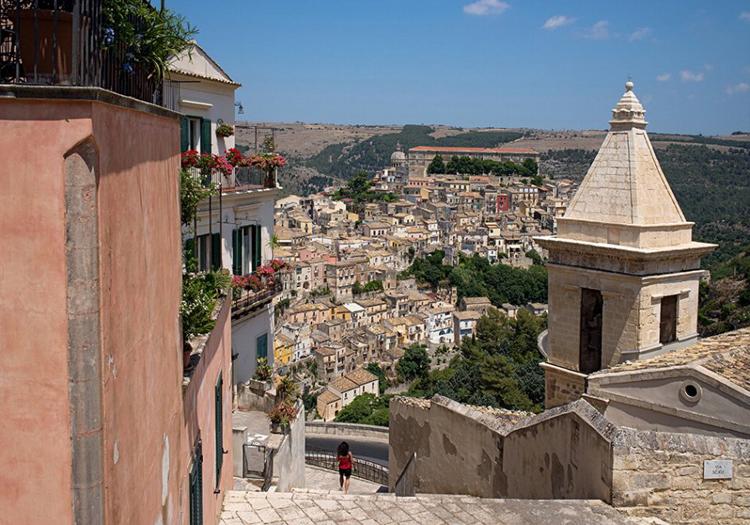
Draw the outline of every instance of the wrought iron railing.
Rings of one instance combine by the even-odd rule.
[[[198,167],[186,168],[205,185],[207,186],[209,182],[218,188],[220,186],[222,193],[227,193],[261,188],[266,189],[272,189],[277,187],[275,173],[270,174],[253,167],[237,167],[233,169],[231,173],[223,173],[217,170],[213,170],[209,173],[202,173]]]
[[[158,77],[134,60],[125,44],[117,41],[112,29],[104,26],[101,0],[0,0],[0,83],[35,85],[66,85],[99,87],[148,102],[161,104],[162,90]],[[134,17],[130,22],[137,32],[143,21]]]
[[[280,280],[276,280],[270,285],[266,285],[258,291],[246,290],[242,290],[239,295],[233,298],[232,309],[232,317],[236,319],[241,317],[250,311],[267,302],[282,291],[282,284]]]
[[[394,491],[397,497],[408,496],[414,496],[416,492],[416,452],[413,452],[400,474],[394,486]]]
[[[352,471],[352,475],[356,477],[386,486],[388,483],[388,468],[371,461],[355,458],[353,462]],[[338,462],[336,454],[322,449],[308,448],[305,453],[305,460],[306,464],[311,465],[338,472]]]

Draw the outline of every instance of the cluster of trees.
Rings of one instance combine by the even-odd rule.
[[[441,286],[456,286],[459,297],[487,296],[493,304],[498,307],[505,303],[521,305],[531,302],[547,302],[547,272],[539,256],[533,257],[535,264],[528,269],[515,268],[501,263],[492,264],[485,258],[477,254],[470,257],[461,256],[458,266],[443,265],[444,252],[438,250],[424,257],[415,259],[409,268],[401,276],[414,276],[419,282],[428,283],[435,289]]]
[[[728,261],[716,265],[711,269],[712,280],[710,284],[702,283],[700,291],[699,328],[701,335],[705,337],[744,327],[750,325],[750,245],[746,245],[739,254]]]
[[[511,319],[493,309],[478,321],[476,337],[464,339],[459,353],[446,368],[421,374],[412,384],[408,395],[427,398],[439,394],[463,403],[537,412],[543,410],[544,394],[544,376],[539,364],[542,359],[537,348],[537,337],[546,326],[546,317],[537,317],[524,310],[520,310],[516,319]]]
[[[375,292],[383,291],[383,285],[382,281],[378,280],[368,281],[365,285],[361,285],[358,281],[354,283],[352,291],[354,295],[359,295],[364,293]]]
[[[359,395],[348,405],[338,412],[334,421],[338,422],[365,424],[383,426],[387,427],[389,423],[389,404],[392,396],[376,396],[368,393]]]
[[[430,360],[425,346],[416,344],[407,347],[404,354],[398,362],[396,366],[396,371],[401,382],[409,382],[419,378],[425,377],[429,371],[430,365]]]
[[[503,162],[487,159],[474,158],[466,156],[453,156],[446,164],[441,154],[436,154],[428,167],[428,173],[433,174],[457,174],[509,176],[534,177],[538,177],[538,165],[533,159],[527,158],[520,164],[510,161]]]
[[[322,174],[346,179],[359,170],[363,170],[372,173],[389,165],[391,156],[399,143],[405,150],[417,146],[487,147],[494,147],[520,138],[524,135],[518,132],[496,131],[481,132],[471,131],[445,137],[436,138],[432,136],[435,130],[431,126],[413,125],[405,125],[400,132],[379,135],[354,143],[344,143],[329,145],[305,163]]]
[[[351,199],[353,202],[352,211],[356,212],[361,211],[365,203],[378,202],[392,202],[398,199],[394,194],[375,191],[372,190],[372,181],[370,176],[364,171],[359,171],[349,180],[346,185],[335,192],[333,196],[334,200]]]

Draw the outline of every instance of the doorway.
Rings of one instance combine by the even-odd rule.
[[[661,298],[660,327],[660,344],[667,344],[676,341],[677,313],[678,296],[674,295]]]
[[[581,292],[580,331],[579,366],[579,372],[588,374],[602,369],[602,323],[603,301],[601,291],[583,288]]]

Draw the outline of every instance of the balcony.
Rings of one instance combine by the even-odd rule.
[[[140,64],[122,43],[116,42],[113,29],[104,27],[102,0],[0,0],[0,83],[23,86],[77,86],[98,87],[161,106],[162,98],[162,87],[157,75]],[[142,20],[134,19],[129,21],[136,30],[144,24]]]
[[[279,280],[275,280],[272,284],[264,286],[258,290],[234,290],[232,306],[232,319],[235,320],[242,318],[266,305],[277,295],[282,292],[282,284]]]
[[[210,174],[202,173],[198,167],[185,168],[194,176],[202,181],[204,185],[212,184],[221,190],[221,194],[228,194],[273,189],[277,189],[277,175],[276,171],[269,173],[264,172],[256,168],[248,167],[236,167],[232,169],[231,173],[225,173],[219,170],[213,169]]]

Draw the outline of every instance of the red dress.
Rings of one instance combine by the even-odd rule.
[[[339,468],[339,470],[349,470],[352,468],[351,455],[352,454],[348,454],[345,456],[338,456]]]

